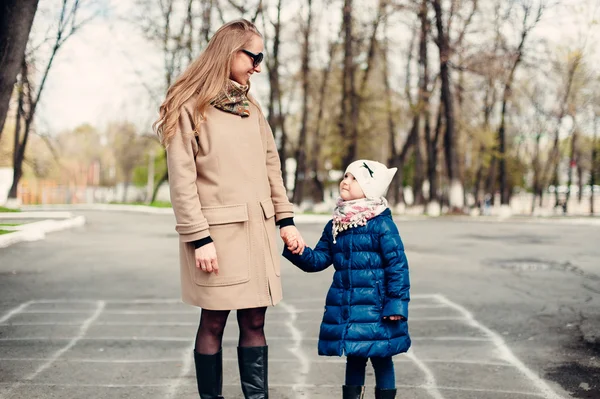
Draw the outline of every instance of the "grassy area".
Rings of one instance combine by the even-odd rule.
[[[109,204],[126,205],[133,205],[148,206],[160,208],[171,208],[172,206],[170,202],[166,201],[155,201],[154,203],[148,204],[141,202],[128,203],[120,202],[112,202]]]
[[[11,233],[15,232],[13,231],[9,231],[0,229],[0,235]]]
[[[12,227],[21,225],[22,224],[12,223],[0,223],[0,227],[5,226]]]
[[[21,211],[17,209],[13,209],[0,206],[0,212],[19,212]]]

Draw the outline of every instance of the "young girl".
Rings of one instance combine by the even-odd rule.
[[[383,164],[367,160],[358,160],[349,165],[340,184],[340,196],[333,214],[333,219],[328,222],[316,247],[312,249],[307,247],[300,253],[295,254],[289,249],[295,249],[292,236],[283,255],[299,268],[307,272],[319,272],[333,264],[335,268],[332,284],[327,295],[324,315],[320,330],[318,349],[319,355],[332,356],[347,355],[345,383],[343,390],[343,399],[356,399],[364,397],[365,368],[369,357],[374,368],[376,381],[375,396],[379,399],[396,398],[394,367],[391,356],[407,351],[411,343],[407,326],[409,294],[410,285],[408,264],[401,239],[394,223],[384,195],[397,169],[389,169]]]

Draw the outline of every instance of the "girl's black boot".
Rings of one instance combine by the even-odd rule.
[[[394,399],[396,396],[397,389],[380,389],[376,387],[375,390],[375,398],[378,399]]]
[[[363,386],[353,386],[343,385],[342,388],[343,394],[342,398],[345,399],[363,399],[364,397],[365,387]]]

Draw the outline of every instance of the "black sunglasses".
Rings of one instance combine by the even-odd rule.
[[[262,52],[257,54],[255,54],[247,50],[243,49],[240,50],[252,58],[253,62],[253,65],[255,68],[259,66],[263,59],[263,57],[264,57]]]

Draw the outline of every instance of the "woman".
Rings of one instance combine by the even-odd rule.
[[[202,54],[190,64],[169,90],[154,127],[167,151],[170,190],[180,241],[180,255],[182,298],[184,302],[202,308],[194,353],[198,388],[201,399],[222,398],[222,337],[229,311],[236,310],[239,327],[238,360],[242,389],[246,398],[257,399],[268,398],[267,365],[267,347],[263,329],[266,307],[276,305],[282,298],[279,257],[274,226],[279,224],[281,236],[287,244],[289,237],[301,237],[293,222],[293,208],[287,197],[281,176],[280,161],[270,127],[260,109],[248,91],[252,74],[261,72],[263,44],[262,36],[253,24],[245,20],[236,20],[221,27],[211,39]],[[295,253],[303,252],[304,242],[301,238],[292,246]]]

